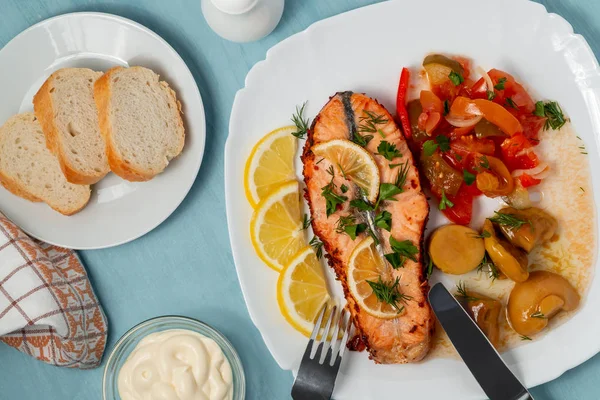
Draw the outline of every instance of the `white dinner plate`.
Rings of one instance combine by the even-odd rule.
[[[571,25],[558,15],[550,14],[539,4],[521,0],[504,1],[501,5],[492,0],[467,0],[457,3],[443,0],[383,2],[345,13],[316,23],[306,30],[287,39],[270,49],[265,60],[255,65],[246,78],[245,87],[238,92],[234,102],[225,152],[225,180],[228,222],[232,249],[239,279],[249,312],[274,358],[283,369],[297,370],[307,340],[288,325],[280,313],[275,297],[277,273],[264,265],[254,252],[249,235],[249,226],[252,210],[245,197],[243,183],[244,164],[254,144],[266,133],[279,126],[287,125],[296,106],[308,99],[307,116],[314,116],[335,92],[345,90],[364,92],[380,101],[390,110],[394,109],[398,77],[403,66],[417,67],[428,52],[443,52],[471,57],[476,64],[508,71],[545,98],[558,100],[572,121],[574,129],[586,144],[592,170],[596,203],[600,196],[600,165],[598,149],[600,126],[600,71],[597,62],[585,39],[574,34]],[[454,359],[428,359],[421,363],[402,365],[377,365],[368,359],[367,354],[351,352],[343,365],[334,395],[335,399],[481,399],[483,393],[463,363]],[[596,317],[600,304],[600,280],[596,279],[591,284],[586,300],[573,318],[538,339],[503,354],[503,358],[529,388],[555,378],[596,354],[600,347],[600,320]],[[442,221],[433,211],[428,229]]]
[[[155,33],[140,24],[115,15],[83,12],[58,16],[41,22],[29,28],[10,41],[0,52],[0,87],[2,91],[0,98],[0,125],[14,114],[32,110],[32,98],[48,76],[58,69],[66,67],[85,67],[102,71],[118,65],[127,66],[140,65],[154,70],[175,90],[183,108],[186,133],[185,146],[181,155],[170,163],[164,172],[148,182],[128,182],[111,173],[92,187],[92,196],[88,205],[80,212],[72,216],[63,216],[42,203],[32,203],[13,195],[3,188],[0,189],[0,211],[30,235],[52,244],[77,249],[96,249],[118,245],[140,237],[160,224],[176,209],[191,188],[201,164],[205,140],[205,118],[202,100],[194,78],[183,60],[169,44]]]

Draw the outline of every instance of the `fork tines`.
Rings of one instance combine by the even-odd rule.
[[[338,313],[338,306],[333,306],[330,310],[326,303],[318,316],[300,366],[296,380],[292,389],[292,396],[295,400],[314,399],[329,399],[333,391],[336,378],[346,346],[352,325],[350,313],[343,308]],[[323,328],[323,320],[329,311],[328,317]],[[340,339],[340,332],[344,333]]]

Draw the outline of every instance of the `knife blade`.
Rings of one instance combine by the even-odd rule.
[[[429,301],[441,325],[448,335],[452,343],[474,377],[490,400],[527,400],[533,398],[527,390],[510,370],[485,335],[457,301],[440,282],[431,287],[429,294]]]

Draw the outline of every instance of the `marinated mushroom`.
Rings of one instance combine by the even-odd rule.
[[[498,348],[499,342],[499,329],[498,320],[502,306],[500,302],[477,293],[469,293],[469,301],[467,301],[466,306],[467,311],[480,328],[484,333],[495,348]]]
[[[580,297],[576,290],[566,279],[559,275],[548,271],[533,271],[526,282],[517,283],[510,293],[507,306],[507,317],[510,324],[517,333],[526,336],[536,335],[547,326],[549,320],[562,310],[571,311],[578,307],[580,301]]]
[[[514,246],[507,240],[501,237],[496,234],[494,226],[490,220],[486,219],[483,228],[483,232],[486,232],[484,240],[485,249],[492,260],[496,267],[510,279],[516,282],[522,282],[526,281],[529,275],[528,268],[528,260],[527,255],[524,251],[519,249]]]
[[[556,231],[558,224],[555,218],[540,208],[532,207],[519,210],[512,207],[505,207],[498,212],[501,214],[512,216],[526,222],[517,227],[505,224],[499,224],[499,227],[504,236],[514,245],[521,248],[529,253],[534,247],[543,243],[551,238]]]
[[[451,274],[464,274],[476,268],[484,257],[485,253],[485,249],[483,240],[479,234],[474,230],[465,226],[453,224],[449,224],[439,228],[432,233],[429,244],[429,253],[433,262],[441,271]]]

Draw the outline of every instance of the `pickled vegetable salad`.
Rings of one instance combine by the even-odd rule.
[[[549,174],[549,166],[536,156],[535,147],[539,142],[538,133],[543,129],[560,129],[567,121],[559,105],[555,102],[535,102],[523,87],[514,77],[503,71],[495,69],[488,71],[477,69],[481,79],[473,81],[469,60],[459,57],[451,58],[437,54],[426,56],[423,64],[431,89],[421,91],[419,98],[407,103],[406,92],[409,82],[408,69],[403,69],[398,90],[397,115],[414,154],[419,158],[421,169],[433,194],[437,198],[440,210],[453,222],[465,225],[471,223],[473,198],[483,195],[490,197],[506,196],[538,184]]]

